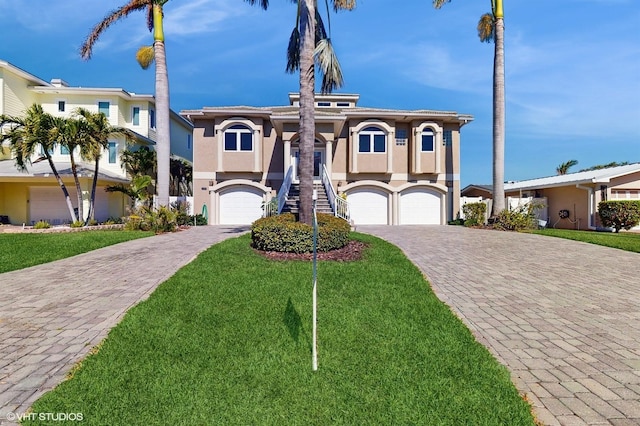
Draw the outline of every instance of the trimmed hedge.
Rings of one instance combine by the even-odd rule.
[[[640,221],[640,201],[634,200],[614,200],[610,201],[603,201],[598,204],[598,213],[603,225],[607,227],[614,227],[616,234],[621,229],[629,230],[631,228],[638,225]]]
[[[485,213],[488,205],[482,202],[478,202],[476,203],[470,203],[463,205],[463,212],[465,216],[464,225],[467,226],[472,226],[483,225],[485,222]]]
[[[297,253],[309,253],[313,251],[313,228],[303,223],[297,222],[294,215],[290,213],[283,214],[259,219],[253,223],[251,228],[252,246],[258,250]],[[349,241],[349,236],[351,229],[349,223],[342,219],[329,214],[318,213],[318,234],[317,251],[324,252],[344,247]]]

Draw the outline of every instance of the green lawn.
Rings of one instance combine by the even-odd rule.
[[[152,232],[112,230],[94,230],[96,231],[37,233],[0,233],[0,273],[16,270],[69,257],[107,246],[134,239],[150,236]]]
[[[640,233],[614,233],[604,232],[582,231],[559,229],[542,229],[544,230],[531,231],[543,235],[563,238],[616,248],[628,251],[640,253]]]
[[[505,367],[501,366],[448,308],[435,297],[418,269],[394,246],[371,236],[355,234],[355,238],[370,243],[364,260],[349,263],[321,262],[318,267],[318,311],[319,371],[311,370],[311,262],[266,260],[250,249],[248,235],[216,244],[164,283],[145,301],[130,310],[119,325],[113,329],[97,353],[87,358],[70,379],[38,400],[33,407],[33,412],[83,413],[84,424],[241,425],[383,425],[402,424],[441,425],[534,425],[529,405],[519,396]]]

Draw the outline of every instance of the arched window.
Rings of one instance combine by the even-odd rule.
[[[386,153],[386,141],[387,137],[384,131],[377,127],[369,126],[359,132],[359,153]]]
[[[225,130],[224,135],[224,151],[253,151],[253,131],[246,126],[237,124],[239,125],[234,125]]]
[[[421,144],[421,152],[433,152],[435,147],[435,134],[433,129],[427,127],[422,131]]]

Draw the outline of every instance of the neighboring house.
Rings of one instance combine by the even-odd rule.
[[[515,182],[509,182],[505,184],[505,194],[509,200],[509,204],[513,206],[525,203],[535,198],[543,200],[546,205],[547,217],[540,217],[548,221],[547,226],[557,228],[591,230],[598,229],[601,225],[597,211],[599,202],[605,200],[640,199],[640,163],[566,174]],[[464,197],[491,197],[491,186],[488,187],[488,193],[479,191],[482,185],[469,185],[460,193]]]
[[[111,125],[129,128],[137,136],[133,147],[146,145],[152,147],[155,143],[155,98],[151,95],[140,95],[117,88],[101,88],[71,87],[62,79],[53,79],[50,84],[7,62],[0,60],[0,114],[19,116],[34,103],[42,105],[44,111],[56,116],[70,116],[77,107],[83,107],[93,112],[103,112],[108,118]],[[29,165],[26,172],[19,172],[10,156],[9,146],[4,145],[0,158],[0,216],[7,216],[12,224],[30,224],[41,219],[54,223],[67,223],[70,219],[62,192],[54,177],[46,160]],[[122,216],[128,203],[120,193],[105,193],[104,187],[129,181],[120,161],[120,155],[127,146],[125,139],[114,137],[103,154],[100,163],[95,218],[99,221]],[[171,148],[174,155],[192,162],[192,125],[173,111],[171,117]],[[69,154],[58,147],[53,154],[55,164],[69,191],[73,203],[77,208],[77,198],[70,168]],[[80,180],[83,193],[85,215],[88,207],[94,164],[84,163],[75,155],[80,164]]]
[[[345,193],[349,206],[350,219],[356,224],[444,224],[459,211],[460,151],[460,128],[473,120],[472,116],[451,112],[424,110],[398,110],[357,107],[358,94],[316,95],[316,139],[314,153],[314,180],[330,182],[333,193]],[[247,224],[263,215],[262,204],[276,194],[288,174],[296,182],[299,151],[299,94],[289,94],[290,105],[269,107],[205,107],[201,109],[181,111],[181,115],[194,123],[194,197],[195,211],[208,211],[209,224]]]

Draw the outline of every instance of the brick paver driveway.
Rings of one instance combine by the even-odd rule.
[[[249,227],[203,226],[180,232],[155,236],[122,243],[58,261],[0,275],[0,402],[0,424],[11,424],[15,414],[23,414],[37,398],[61,382],[74,363],[86,356],[90,349],[101,341],[129,308],[144,299],[161,283],[170,277],[181,267],[193,260],[197,254],[218,242],[246,231]]]
[[[514,383],[529,399],[539,420],[548,425],[640,425],[640,254],[566,240],[536,235],[472,229],[453,226],[359,226],[357,231],[376,235],[398,246],[427,276],[436,294],[456,312],[485,346],[510,369]]]

